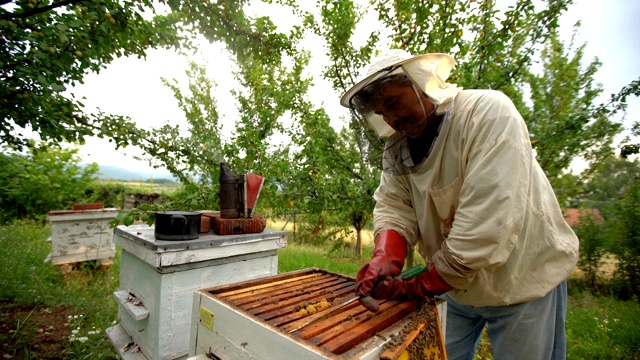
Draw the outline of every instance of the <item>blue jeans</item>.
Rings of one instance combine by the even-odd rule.
[[[441,296],[447,303],[446,334],[446,347],[449,360],[472,360],[478,346],[483,329],[488,325],[488,333],[492,346],[495,360],[527,359],[536,360],[564,360],[566,356],[566,338],[565,327],[567,300],[567,285],[565,280],[544,297],[524,303],[506,306],[498,306],[476,307],[458,304],[448,295]]]

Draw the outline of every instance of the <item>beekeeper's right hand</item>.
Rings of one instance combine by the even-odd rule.
[[[401,235],[394,230],[384,230],[377,235],[374,241],[375,247],[371,258],[359,271],[356,277],[356,295],[362,298],[370,295],[376,284],[387,277],[392,277],[400,274],[404,265],[406,254],[407,256],[407,246],[405,241]],[[368,310],[376,311],[373,308]]]

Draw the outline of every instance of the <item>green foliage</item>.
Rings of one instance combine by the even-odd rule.
[[[594,242],[583,244],[581,239],[581,259],[600,254],[596,247],[601,247],[606,251],[615,255],[618,262],[616,268],[613,279],[607,281],[607,288],[614,294],[622,299],[628,299],[634,296],[638,297],[638,275],[640,267],[640,242],[637,237],[640,232],[638,204],[638,173],[640,173],[640,161],[611,156],[604,161],[588,170],[583,174],[582,191],[580,195],[575,198],[575,202],[584,208],[597,209],[605,220],[604,226],[598,224],[597,229],[591,228],[589,232]],[[595,265],[596,256],[592,258],[592,265]],[[597,250],[595,254],[590,253]]]
[[[533,140],[533,146],[537,153],[538,161],[555,187],[556,180],[571,163],[573,159],[579,156],[591,162],[601,161],[613,153],[612,145],[613,137],[622,130],[621,124],[612,122],[609,116],[609,112],[597,107],[595,101],[602,91],[601,85],[594,83],[594,75],[601,64],[596,59],[583,70],[581,70],[585,45],[579,46],[571,56],[573,44],[570,44],[565,54],[565,47],[559,40],[557,34],[553,33],[548,40],[548,44],[542,52],[542,63],[545,70],[539,75],[530,74],[528,81],[534,106],[523,113],[528,114],[525,118]]]
[[[604,111],[610,111],[612,115],[622,111],[623,113],[627,107],[626,99],[630,96],[640,96],[640,77],[626,86],[622,88],[618,94],[612,94],[610,102],[608,104],[604,104],[600,106]],[[622,142],[623,145],[620,151],[620,156],[625,159],[632,155],[640,153],[640,143],[630,143],[633,141],[629,135]],[[631,128],[631,135],[638,137],[640,134],[640,121],[635,120]]]
[[[616,202],[619,237],[615,248],[615,252],[620,262],[616,271],[617,288],[618,296],[623,299],[633,298],[640,299],[640,178],[636,172],[634,180],[625,190],[624,194],[620,200]]]
[[[640,153],[640,144],[628,144],[631,140],[627,138],[621,150],[621,154],[620,154],[622,158],[627,158],[632,155]],[[640,135],[640,121],[635,121],[632,127],[632,134],[639,138]],[[640,81],[635,81],[636,91],[640,85]]]
[[[579,260],[577,266],[584,272],[588,289],[593,292],[596,292],[598,288],[598,274],[605,254],[604,241],[604,237],[602,219],[597,219],[591,211],[583,210],[580,215],[578,224],[574,229],[580,241],[580,245]]]
[[[64,93],[67,89],[82,81],[87,72],[98,72],[114,59],[123,56],[145,56],[146,48],[177,45],[179,40],[174,27],[176,16],[160,17],[148,20],[143,17],[143,12],[153,11],[152,0],[136,1],[88,1],[73,0],[59,2],[39,1],[3,1],[0,10],[0,36],[2,43],[0,54],[0,115],[0,142],[19,149],[31,145],[23,131],[14,131],[28,129],[37,133],[43,141],[62,142],[82,142],[87,134],[110,137],[121,143],[126,143],[128,139],[120,134],[126,129],[135,129],[135,125],[122,116],[102,114],[84,114],[82,101]],[[186,40],[184,46],[190,45]]]
[[[152,183],[160,185],[169,185],[169,186],[178,184],[174,181],[174,180],[162,178],[160,179],[152,179],[154,178],[144,181],[148,183]]]
[[[171,208],[164,204],[141,204],[136,207],[128,211],[119,213],[114,219],[109,222],[109,227],[114,228],[122,224],[126,226],[130,226],[137,221],[141,221],[151,226],[155,221],[155,212],[162,212]]]
[[[635,178],[640,171],[640,160],[637,159],[633,160],[626,159],[619,157],[611,156],[584,172],[582,182],[583,184],[581,193],[575,197],[576,201],[584,204],[589,208],[598,208],[603,216],[607,221],[615,219],[618,213],[617,209],[616,201],[622,197],[635,180]]]
[[[44,220],[47,212],[54,210],[69,210],[74,203],[86,202],[86,193],[97,177],[98,171],[97,163],[82,167],[78,164],[80,160],[77,156],[77,149],[69,150],[42,147],[38,149],[32,147],[26,155],[9,151],[5,148],[4,153],[0,154],[0,216],[0,224],[15,218],[33,218]]]
[[[86,202],[91,203],[103,203],[105,208],[115,208],[122,209],[126,195],[131,192],[131,188],[121,183],[106,183],[92,182],[85,191]]]

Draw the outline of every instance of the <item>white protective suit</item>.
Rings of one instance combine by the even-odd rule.
[[[448,293],[459,303],[475,306],[499,306],[519,303],[542,297],[570,275],[578,259],[578,239],[565,220],[554,193],[532,150],[526,124],[510,99],[500,92],[489,90],[457,90],[449,98],[438,106],[437,113],[445,114],[439,133],[427,158],[414,167],[410,157],[394,155],[388,152],[408,151],[407,140],[397,133],[390,136],[387,145],[399,141],[402,146],[393,146],[386,150],[385,158],[404,158],[405,175],[382,174],[380,185],[375,193],[374,225],[376,234],[385,229],[393,229],[400,233],[411,246],[417,244],[418,250],[427,262],[432,262],[443,279],[456,289]]]

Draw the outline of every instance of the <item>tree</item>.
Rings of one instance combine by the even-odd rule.
[[[491,88],[503,91],[512,98],[523,114],[532,113],[527,107],[527,100],[524,96],[526,81],[531,76],[529,70],[540,47],[548,43],[555,35],[558,17],[572,1],[556,1],[547,3],[544,8],[537,8],[528,1],[517,1],[515,5],[503,12],[499,11],[494,1],[470,2],[449,2],[397,0],[390,3],[386,1],[371,1],[383,28],[372,31],[361,46],[354,46],[351,41],[361,20],[365,17],[366,9],[358,7],[353,1],[324,0],[319,2],[321,16],[318,21],[309,13],[306,18],[312,30],[326,40],[326,53],[331,61],[323,75],[332,82],[337,93],[344,93],[355,81],[354,76],[373,54],[383,33],[388,32],[388,37],[383,39],[391,48],[401,48],[415,54],[430,52],[443,52],[452,54],[459,63],[450,80],[466,88]],[[350,118],[349,129],[358,146],[361,161],[380,171],[383,141],[376,136],[359,116],[355,115]],[[374,177],[369,184],[352,178],[363,189],[374,190],[378,180]],[[548,75],[557,76],[557,69],[549,69]],[[371,202],[368,209],[358,209],[370,214],[373,207]],[[549,159],[560,161],[557,157],[549,156]],[[567,168],[561,164],[558,168]]]
[[[352,116],[341,134],[330,126],[326,112],[316,108],[303,96],[309,85],[302,72],[309,59],[306,50],[299,47],[304,28],[323,39],[329,63],[323,74],[340,94],[355,82],[355,76],[383,41],[414,53],[448,52],[458,59],[458,67],[451,80],[465,87],[482,87],[502,90],[510,96],[525,116],[549,108],[537,103],[548,101],[542,97],[534,98],[534,109],[527,108],[528,100],[524,95],[529,82],[539,91],[550,85],[558,88],[573,80],[572,89],[589,83],[598,63],[580,73],[581,49],[570,62],[556,39],[557,19],[571,2],[555,0],[538,9],[528,1],[519,1],[502,13],[493,1],[448,3],[400,0],[392,2],[371,1],[383,29],[372,30],[361,47],[349,43],[368,10],[348,0],[322,0],[317,3],[317,12],[303,11],[292,1],[277,1],[300,16],[302,27],[296,27],[288,34],[280,33],[268,17],[247,18],[243,10],[244,2],[170,2],[171,9],[186,13],[187,21],[210,41],[223,41],[238,66],[237,78],[243,88],[236,93],[241,113],[234,137],[221,148],[224,157],[240,172],[253,168],[271,176],[270,199],[285,205],[284,199],[293,197],[299,210],[316,213],[328,208],[344,214],[357,229],[371,217],[373,202],[353,203],[360,195],[370,196],[377,185],[383,143],[358,116]],[[567,137],[537,148],[552,177],[568,166],[566,159],[590,146],[588,141],[576,141],[567,146],[566,157],[558,157],[552,145],[566,143]],[[591,115],[589,105],[573,110],[576,104],[588,103],[597,90],[587,91],[582,100],[579,92],[572,93],[565,104],[567,123],[574,127],[583,125]],[[543,74],[535,77],[528,70],[544,44],[548,48]],[[267,144],[276,132],[290,140],[290,144]],[[537,139],[548,134],[537,130],[532,140],[535,146]],[[605,132],[603,141],[607,141],[612,132]],[[536,129],[547,123],[531,124]],[[578,74],[565,80],[567,73]],[[571,115],[571,109],[581,117]]]
[[[570,165],[573,159],[579,156],[591,162],[600,162],[614,153],[612,145],[613,137],[622,130],[622,125],[611,120],[606,112],[600,110],[595,101],[602,91],[601,86],[594,84],[594,75],[601,64],[597,59],[590,63],[583,71],[582,66],[583,53],[585,45],[579,47],[573,56],[570,54],[573,43],[569,45],[568,53],[565,53],[564,45],[560,42],[556,33],[550,36],[546,47],[541,51],[543,70],[539,75],[531,74],[528,79],[533,106],[524,113],[528,114],[525,119],[531,133],[533,146],[536,151],[538,161],[551,181],[556,186],[556,180]]]
[[[312,102],[307,95],[312,80],[306,71],[310,63],[310,51],[301,40],[304,36],[313,36],[315,44],[321,43],[329,61],[322,74],[339,94],[343,93],[356,81],[356,76],[379,47],[403,48],[413,53],[450,52],[459,62],[450,80],[466,88],[490,88],[500,90],[509,95],[532,128],[532,143],[552,180],[566,169],[572,155],[579,154],[595,161],[607,147],[618,128],[607,116],[599,117],[591,102],[600,89],[591,82],[598,65],[597,60],[583,70],[581,47],[574,53],[566,52],[557,39],[558,18],[570,4],[570,0],[550,1],[536,5],[527,0],[519,0],[505,10],[499,9],[495,1],[445,2],[420,0],[370,1],[366,7],[350,0],[318,0],[314,10],[303,9],[300,3],[291,0],[265,1],[298,15],[299,22],[288,33],[280,32],[272,19],[266,16],[248,17],[243,10],[248,1],[189,2],[173,0],[168,3],[173,12],[182,14],[182,28],[194,30],[211,42],[222,42],[238,70],[234,73],[241,86],[234,92],[240,114],[231,137],[213,145],[236,173],[259,172],[268,179],[263,200],[276,211],[286,211],[287,199],[292,199],[296,210],[320,216],[325,209],[334,212],[343,226],[352,225],[358,230],[371,218],[373,203],[371,196],[378,183],[384,139],[379,139],[358,115],[347,117],[343,128],[334,129],[323,105]],[[157,132],[126,129],[131,144],[142,146],[147,153],[161,162],[195,164],[199,142],[216,136],[181,138],[178,127],[167,127]],[[191,99],[182,105],[193,118],[190,122],[208,117],[214,120],[217,115],[202,109],[196,104],[213,104],[216,96],[214,87],[196,86],[190,88],[191,94],[175,93],[178,99]],[[564,131],[561,136],[545,137],[557,133],[556,117],[562,117],[562,127],[570,129],[592,126],[589,134]],[[572,90],[556,102],[550,104],[546,92],[557,93],[565,86]],[[540,72],[534,73],[530,70],[541,55],[543,60]],[[368,11],[377,16],[379,23],[372,30]],[[118,122],[110,122],[106,127],[121,135]],[[362,42],[354,34],[362,32],[363,26],[369,26]],[[191,165],[171,170],[184,173]],[[619,104],[600,105],[609,111]],[[168,139],[185,139],[180,144]],[[216,176],[209,176],[212,188]],[[205,86],[205,78],[195,81]]]
[[[638,175],[640,171],[640,160],[636,159],[632,161],[623,157],[609,157],[593,171],[588,172],[581,196],[576,199],[584,208],[593,209],[597,208],[606,220],[604,231],[595,228],[584,248],[581,235],[581,259],[597,259],[591,255],[597,255],[594,240],[598,240],[602,248],[608,252],[615,254],[618,261],[613,283],[613,289],[619,297],[626,299],[639,294],[636,290],[638,286],[638,272],[640,261],[640,243],[637,238],[640,231],[638,193]]]
[[[579,258],[577,266],[584,272],[586,283],[591,290],[596,290],[599,270],[602,263],[602,259],[605,253],[604,238],[603,231],[602,220],[595,217],[593,212],[586,209],[581,209],[578,223],[574,228],[576,234],[580,240],[580,249]]]
[[[640,297],[640,178],[635,172],[633,181],[625,191],[624,194],[616,203],[619,236],[617,244],[615,248],[615,253],[619,261],[616,271],[618,283],[617,293],[622,299],[627,299]]]
[[[125,118],[102,113],[86,114],[83,109],[83,102],[66,91],[81,81],[88,71],[98,72],[114,59],[121,56],[144,56],[147,48],[163,46],[177,46],[180,39],[173,25],[179,16],[159,16],[150,21],[143,17],[143,12],[154,10],[152,1],[112,1],[108,0],[92,1],[73,0],[55,1],[23,0],[17,1],[1,1],[0,6],[0,40],[2,44],[0,52],[0,142],[18,149],[31,145],[26,134],[33,130],[43,141],[62,142],[83,142],[85,136],[111,137],[119,143],[127,144],[126,131],[136,126]],[[115,124],[110,126],[104,122],[110,121]],[[188,46],[188,42],[184,40],[183,45]]]
[[[11,151],[5,147],[0,155],[0,220],[0,224],[15,218],[33,218],[44,220],[47,212],[54,210],[61,210],[70,209],[74,203],[81,202],[86,198],[85,192],[90,189],[98,174],[98,164],[91,164],[85,167],[79,165],[80,160],[77,155],[77,149],[69,150],[64,150],[53,148],[30,149],[28,153],[24,154]]]
[[[591,208],[598,208],[604,217],[608,219],[615,218],[617,212],[615,202],[622,197],[625,193],[632,185],[635,180],[636,174],[640,173],[640,160],[630,160],[620,157],[614,157],[612,156],[603,161],[598,168],[590,172],[585,176],[583,190],[577,200],[586,207]]]

